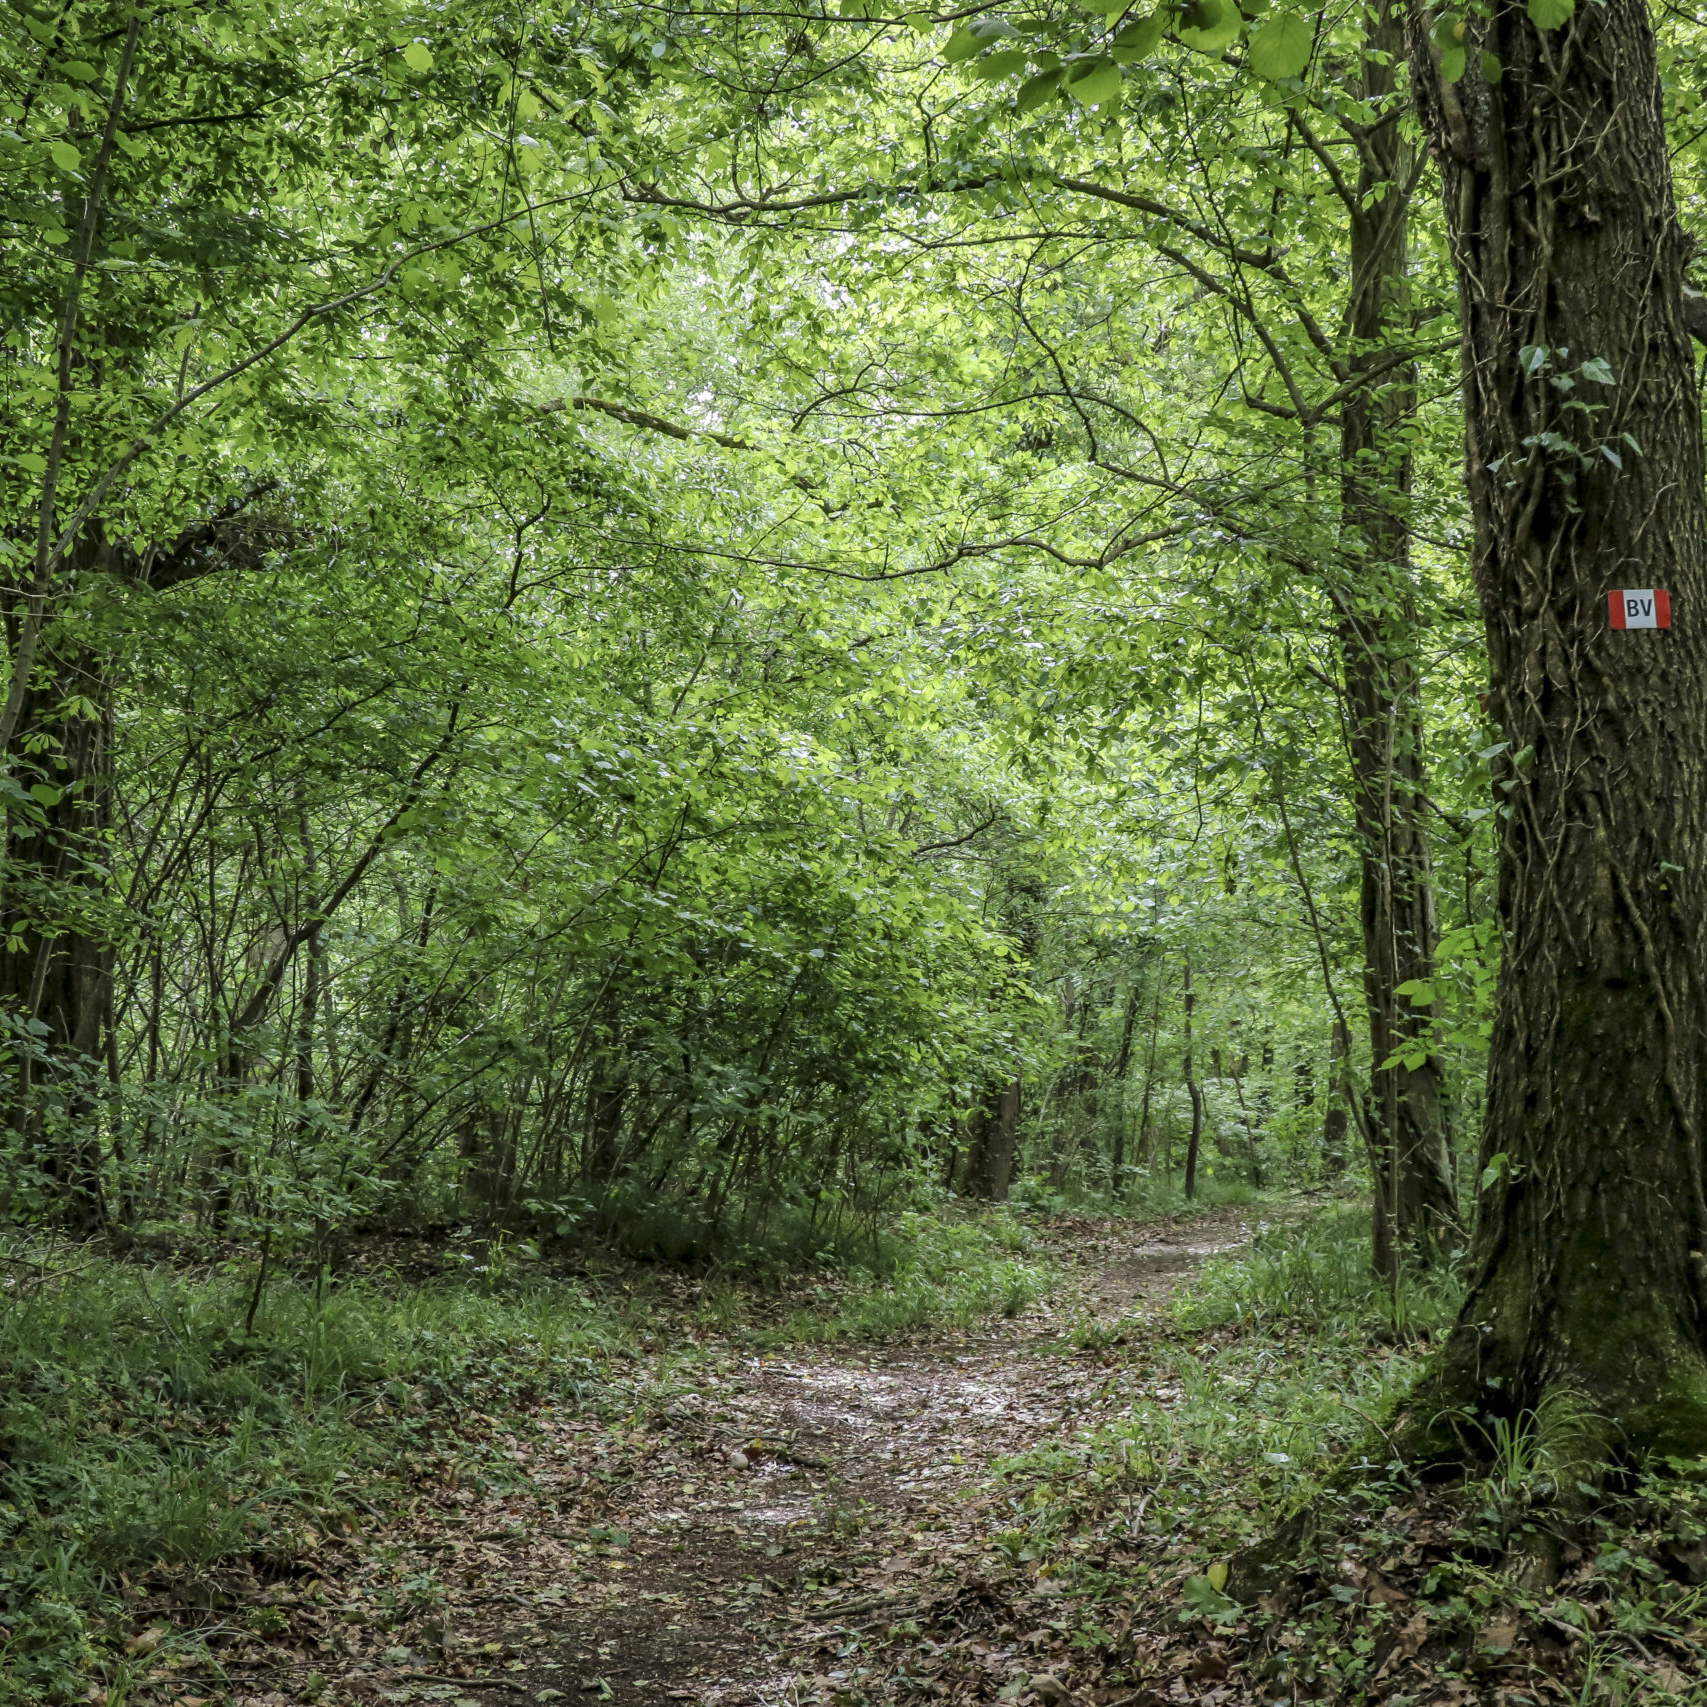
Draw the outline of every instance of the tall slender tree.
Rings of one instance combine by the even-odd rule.
[[[1374,1095],[1367,1116],[1377,1203],[1373,1257],[1378,1272],[1392,1272],[1404,1247],[1425,1255],[1457,1235],[1457,1211],[1439,1057],[1431,1046],[1429,1015],[1400,992],[1431,977],[1437,937],[1416,604],[1411,578],[1409,502],[1413,468],[1405,431],[1415,409],[1414,361],[1405,358],[1409,215],[1418,176],[1413,146],[1394,114],[1403,37],[1398,6],[1379,0],[1368,9],[1358,73],[1360,99],[1390,121],[1352,131],[1359,166],[1353,193],[1342,196],[1349,230],[1349,281],[1343,358],[1350,382],[1340,408],[1342,574],[1335,577],[1354,816],[1359,849],[1364,981]]]

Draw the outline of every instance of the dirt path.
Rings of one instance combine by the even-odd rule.
[[[1018,1319],[887,1348],[834,1347],[760,1359],[731,1355],[697,1373],[694,1389],[624,1423],[546,1414],[531,1440],[513,1436],[507,1455],[527,1474],[501,1499],[457,1484],[455,1441],[418,1467],[423,1494],[408,1525],[371,1533],[315,1591],[279,1597],[304,1635],[295,1676],[235,1697],[261,1707],[306,1700],[444,1701],[463,1707],[522,1701],[694,1702],[706,1707],[833,1702],[857,1692],[872,1633],[890,1631],[972,1582],[1004,1515],[991,1465],[1090,1420],[1115,1400],[1098,1351],[1071,1349],[1072,1327],[1144,1316],[1208,1255],[1241,1244],[1254,1229],[1240,1214],[1222,1212],[1179,1226],[1111,1230],[1108,1223],[1079,1222],[1052,1232],[1048,1252],[1062,1281]],[[396,1601],[399,1583],[418,1607],[402,1628],[370,1611]]]

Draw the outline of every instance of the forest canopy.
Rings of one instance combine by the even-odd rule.
[[[777,1229],[832,1242],[931,1179],[1005,1196],[1011,1163],[976,1155],[988,1125],[1024,1177],[1121,1196],[1183,1169],[1196,1097],[1206,1177],[1327,1179],[1382,1149],[1382,1080],[1430,1078],[1422,1145],[1473,1148],[1489,981],[1487,725],[1464,565],[1449,271],[1426,213],[1406,216],[1421,154],[1400,143],[1405,183],[1352,195],[1365,126],[1412,132],[1391,89],[1361,88],[1359,12],[1318,17],[1320,89],[1083,7],[958,21],[581,6],[557,15],[192,8],[15,20],[7,283],[11,606],[8,1202],[93,1226],[217,1225],[326,1241],[405,1202],[634,1226],[634,1238],[697,1243]],[[1434,914],[1363,1010],[1358,865],[1368,835],[1400,837],[1401,890],[1432,885]],[[1347,323],[1351,234],[1367,201],[1398,209],[1402,283],[1374,328]],[[1393,424],[1356,451],[1370,496],[1344,480],[1347,400]],[[1368,570],[1353,507],[1406,535],[1397,562]],[[1367,823],[1386,750],[1409,785],[1392,826]],[[1188,964],[1202,1091],[1181,1085]],[[1383,691],[1405,700],[1383,747]]]

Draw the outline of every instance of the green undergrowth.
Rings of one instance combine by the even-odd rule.
[[[1393,1312],[1358,1254],[1356,1212],[1334,1208],[1301,1227],[1295,1221],[1268,1229],[1240,1253],[1208,1262],[1195,1284],[1174,1301],[1164,1324],[1125,1324],[1074,1337],[1079,1347],[1116,1359],[1097,1408],[1070,1431],[1004,1467],[1018,1520],[1001,1541],[1010,1559],[1034,1571],[1068,1574],[1089,1590],[1130,1588],[1134,1579],[1172,1580],[1263,1536],[1292,1513],[1328,1467],[1377,1428],[1420,1368],[1423,1345],[1392,1334]],[[1447,1299],[1430,1294],[1429,1314],[1445,1313]]]
[[[151,1267],[96,1250],[19,1242],[0,1245],[0,1707],[83,1699],[97,1682],[117,1707],[144,1661],[125,1657],[124,1593],[134,1584],[242,1558],[263,1577],[306,1569],[319,1536],[359,1527],[406,1496],[410,1464],[457,1438],[467,1484],[501,1486],[516,1473],[500,1451],[481,1446],[494,1420],[518,1428],[538,1405],[629,1412],[669,1385],[668,1373],[741,1344],[873,1338],[1024,1310],[1047,1274],[1022,1220],[1000,1212],[969,1217],[907,1216],[892,1226],[881,1248],[881,1271],[851,1266],[761,1284],[749,1278],[698,1282],[684,1311],[678,1281],[648,1270],[612,1270],[591,1280],[554,1273],[529,1241],[494,1240],[444,1254],[449,1272],[408,1280],[385,1268],[329,1283],[275,1273],[258,1301],[254,1262]]]
[[[613,1362],[635,1343],[633,1313],[564,1284],[519,1285],[502,1295],[465,1281],[392,1286],[379,1279],[320,1289],[277,1278],[246,1332],[254,1280],[249,1272],[151,1270],[88,1253],[12,1247],[4,1253],[6,1288],[0,1296],[0,1702],[34,1703],[83,1696],[91,1678],[121,1675],[122,1592],[130,1581],[160,1569],[203,1568],[238,1554],[282,1573],[322,1533],[359,1522],[398,1492],[397,1470],[416,1446],[468,1411],[509,1412],[541,1400],[588,1404],[610,1388]]]
[[[762,1331],[766,1344],[817,1343],[887,1338],[930,1328],[962,1328],[993,1316],[1014,1317],[1023,1313],[1044,1292],[1051,1270],[1026,1219],[999,1209],[970,1216],[911,1213],[899,1218],[889,1239],[886,1272],[823,1277],[793,1303],[783,1319]]]
[[[1241,1251],[1209,1262],[1196,1284],[1181,1296],[1174,1311],[1181,1326],[1189,1329],[1232,1328],[1260,1334],[1271,1330],[1284,1335],[1300,1329],[1327,1340],[1356,1342],[1372,1333],[1408,1342],[1441,1332],[1453,1321],[1460,1295],[1459,1279],[1451,1266],[1428,1273],[1405,1272],[1396,1292],[1371,1272],[1369,1211],[1363,1204],[1340,1202],[1326,1206],[1306,1220],[1270,1225]]]
[[[1073,1214],[1114,1215],[1142,1222],[1196,1214],[1213,1208],[1255,1206],[1269,1200],[1269,1194],[1244,1181],[1207,1175],[1197,1181],[1193,1197],[1187,1198],[1181,1173],[1157,1172],[1135,1176],[1118,1192],[1071,1182],[1057,1187],[1042,1179],[1026,1178],[1016,1181],[1011,1191],[1011,1207],[1019,1212],[1034,1211],[1049,1215]]]
[[[1707,1703],[1707,1464],[1669,1460],[1632,1471],[1614,1491],[1584,1479],[1597,1432],[1583,1409],[1565,1403],[1489,1431],[1482,1460],[1460,1478],[1433,1483],[1398,1459],[1388,1429],[1457,1301],[1451,1273],[1410,1281],[1396,1304],[1369,1274],[1365,1220],[1355,1206],[1335,1206],[1212,1263],[1172,1305],[1170,1330],[1106,1335],[1092,1350],[1112,1366],[1098,1411],[1003,1469],[1013,1515],[997,1546],[1020,1572],[1055,1581],[1074,1640],[1130,1684],[1166,1687],[1170,1675],[1231,1680],[1244,1700],[1418,1707],[1425,1702]],[[1135,1624],[1163,1636],[1162,1646],[1131,1636]]]
[[[1549,1419],[1529,1417],[1490,1445],[1490,1459],[1455,1486],[1419,1487],[1393,1465],[1373,1467],[1364,1482],[1319,1495],[1270,1592],[1248,1609],[1224,1603],[1201,1578],[1186,1587],[1207,1626],[1227,1629],[1244,1670],[1271,1698],[1330,1703],[1456,1701],[1707,1704],[1707,1461],[1669,1461],[1632,1474],[1618,1490],[1577,1497],[1570,1457],[1548,1443]]]

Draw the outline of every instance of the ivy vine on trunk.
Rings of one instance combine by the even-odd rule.
[[[1493,792],[1499,816],[1499,917],[1504,943],[1491,1052],[1473,1277],[1458,1325],[1418,1413],[1452,1404],[1508,1416],[1534,1409],[1551,1391],[1575,1391],[1633,1444],[1694,1453],[1707,1446],[1707,1223],[1701,1133],[1707,1074],[1707,1000],[1701,955],[1707,915],[1707,512],[1700,411],[1682,299],[1688,248],[1674,201],[1651,16],[1640,0],[1581,5],[1560,27],[1537,28],[1566,8],[1504,1],[1466,24],[1418,9],[1409,18],[1410,61],[1429,142],[1438,160],[1461,304],[1467,477],[1474,515],[1473,564],[1489,646],[1490,707],[1505,737]],[[1607,620],[1610,589],[1668,588],[1675,624],[1668,630],[1615,632]]]

